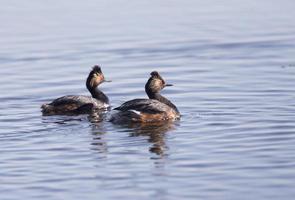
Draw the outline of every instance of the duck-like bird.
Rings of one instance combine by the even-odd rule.
[[[175,120],[180,118],[180,114],[176,106],[170,101],[159,93],[163,88],[168,86],[172,86],[172,84],[167,84],[157,71],[153,71],[145,86],[145,90],[147,95],[148,95],[149,99],[136,99],[128,101],[124,103],[120,106],[114,109],[119,111],[111,116],[110,121],[115,123],[130,122],[157,122],[167,120]]]
[[[95,65],[90,72],[86,81],[86,86],[92,96],[78,95],[69,95],[58,98],[54,100],[48,104],[43,104],[41,107],[43,115],[57,115],[78,114],[83,114],[92,112],[94,110],[106,110],[110,107],[109,104],[109,100],[107,96],[103,92],[98,89],[98,85],[104,82],[110,82],[105,80],[105,79],[100,66]]]

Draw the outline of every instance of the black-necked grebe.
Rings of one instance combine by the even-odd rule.
[[[109,100],[107,96],[101,91],[96,87],[101,83],[106,81],[100,67],[96,65],[90,72],[86,81],[86,86],[92,96],[76,95],[69,95],[58,98],[48,104],[42,104],[41,108],[44,115],[48,115],[69,114],[77,114],[88,113],[94,110],[105,110],[109,108]]]
[[[112,115],[110,121],[119,123],[128,121],[131,122],[157,122],[167,120],[175,120],[180,118],[180,114],[176,106],[170,101],[161,95],[160,92],[164,87],[169,86],[173,86],[170,84],[166,84],[164,80],[157,71],[153,71],[150,75],[151,75],[145,86],[145,90],[149,98],[150,99],[135,99],[124,103],[120,106],[114,109],[120,111]]]

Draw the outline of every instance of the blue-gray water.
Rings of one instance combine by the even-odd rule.
[[[295,191],[295,79],[295,4],[293,0],[205,1],[148,0],[138,1],[91,0],[87,1],[41,1],[37,0],[23,1],[1,1],[0,14],[0,167],[0,200],[21,199],[142,199],[294,199]],[[152,70],[158,70],[167,81],[175,86],[164,90],[163,94],[177,105],[183,117],[179,122],[158,127],[133,127],[115,126],[108,122],[94,123],[85,115],[73,117],[66,116],[42,117],[40,110],[41,104],[66,94],[88,94],[85,85],[85,80],[91,67],[96,64],[102,65],[105,76],[114,82],[101,85],[102,90],[110,97],[113,107],[127,100],[145,96],[144,85]]]

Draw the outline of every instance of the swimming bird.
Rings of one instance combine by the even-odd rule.
[[[48,104],[43,104],[41,107],[43,115],[53,115],[82,114],[89,113],[95,110],[106,110],[110,107],[108,98],[103,92],[98,89],[98,85],[104,82],[109,82],[111,81],[106,81],[103,74],[100,66],[95,65],[90,72],[86,81],[86,86],[92,96],[78,95],[69,95],[58,98],[54,100]]]
[[[110,121],[115,123],[130,122],[156,122],[168,120],[175,120],[180,118],[180,114],[176,106],[170,101],[159,93],[164,88],[168,86],[172,86],[172,84],[167,84],[157,71],[154,71],[149,74],[151,75],[146,84],[145,87],[146,94],[148,95],[149,99],[136,99],[128,101],[124,103],[120,106],[114,109],[119,111],[113,114],[110,119]]]

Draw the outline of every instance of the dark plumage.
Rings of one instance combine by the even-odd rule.
[[[180,118],[180,114],[176,106],[170,101],[161,95],[160,96],[160,92],[164,87],[169,86],[173,86],[170,84],[166,84],[163,78],[159,74],[157,71],[153,71],[150,77],[145,86],[145,90],[149,98],[150,99],[136,99],[128,101],[124,103],[120,106],[114,109],[120,111],[111,117],[111,121],[116,122],[124,122],[128,121],[135,122],[153,122],[167,120],[175,120]]]
[[[102,72],[100,67],[96,65],[90,72],[86,81],[86,86],[92,96],[76,95],[69,95],[58,98],[52,101],[51,103],[42,105],[41,108],[44,115],[67,114],[78,114],[89,113],[95,110],[106,110],[109,106],[109,100],[107,96],[101,91],[96,87],[100,84],[105,81],[104,76]]]

